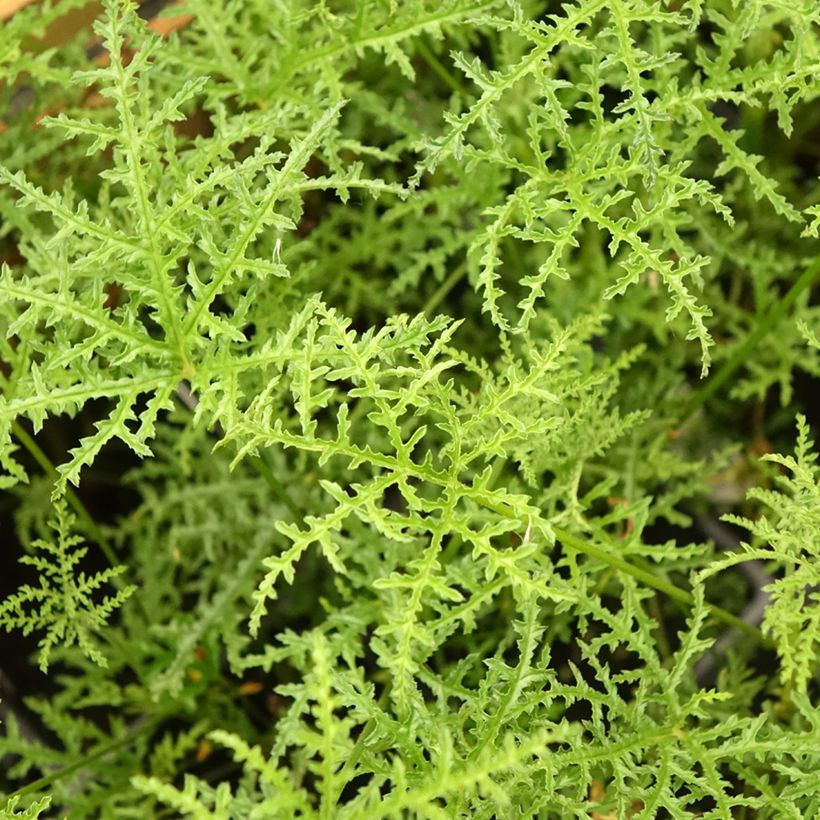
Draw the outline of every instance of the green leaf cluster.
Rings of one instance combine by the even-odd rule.
[[[0,30],[0,482],[14,583],[0,603],[0,625],[26,648],[0,679],[27,680],[22,693],[2,684],[2,817],[389,818],[812,817],[820,813],[820,554],[820,480],[812,441],[820,367],[819,247],[820,9],[814,0],[574,0],[279,0],[183,0],[149,24],[132,0],[105,0],[92,29],[53,46],[55,25],[89,12],[83,0],[57,0],[20,9]]]
[[[45,635],[39,643],[39,664],[42,671],[47,671],[53,647],[77,645],[85,656],[104,667],[107,663],[104,655],[95,644],[93,636],[104,628],[112,615],[137,588],[132,585],[123,587],[114,594],[97,599],[97,592],[127,569],[121,565],[89,575],[76,569],[88,552],[88,546],[79,547],[84,538],[70,533],[74,518],[67,512],[64,501],[57,504],[57,519],[51,522],[57,538],[56,543],[38,539],[32,545],[35,554],[22,556],[21,563],[31,566],[37,572],[39,586],[25,584],[0,604],[0,625],[6,631],[21,629],[24,634],[43,631]]]

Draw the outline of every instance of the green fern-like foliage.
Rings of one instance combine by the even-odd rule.
[[[16,818],[14,817],[31,818],[36,818],[41,816],[50,806],[51,801],[50,797],[46,796],[38,800],[27,807],[18,811],[16,807],[20,801],[20,797],[11,797],[3,811],[3,817]]]
[[[240,786],[234,792],[224,784],[216,789],[192,776],[178,789],[153,778],[137,777],[135,786],[185,815],[227,817],[356,817],[441,816],[442,804],[457,816],[500,816],[588,817],[591,812],[657,817],[667,811],[681,813],[705,794],[716,796],[717,816],[730,816],[739,809],[766,810],[786,781],[769,784],[755,796],[733,793],[732,782],[758,783],[757,773],[778,759],[795,774],[816,758],[817,730],[803,734],[774,730],[759,719],[737,719],[724,723],[709,717],[709,703],[732,697],[726,693],[693,690],[687,681],[688,663],[708,644],[697,635],[705,614],[701,597],[681,648],[664,671],[660,658],[645,649],[653,624],[646,614],[637,621],[593,605],[584,626],[606,625],[607,634],[582,646],[582,662],[594,669],[596,684],[590,685],[576,666],[565,684],[549,673],[549,654],[535,599],[523,606],[507,642],[515,657],[509,663],[502,648],[488,660],[477,691],[469,694],[470,662],[462,664],[456,675],[433,689],[433,699],[415,710],[412,729],[398,723],[378,705],[353,669],[348,669],[332,640],[318,632],[287,639],[287,657],[301,657],[302,682],[281,689],[294,703],[282,719],[283,733],[268,755],[225,730],[211,733],[212,740],[226,747],[245,772]],[[644,670],[613,674],[603,657],[619,647],[641,658]],[[588,710],[591,718],[575,728],[559,717],[570,706]],[[363,783],[355,797],[339,808],[338,800],[346,785],[357,778]],[[589,800],[590,780],[611,784],[603,796]],[[276,765],[284,755],[303,761],[295,772]],[[642,597],[631,583],[623,591],[627,607]],[[797,701],[808,717],[813,711],[805,701]],[[630,692],[626,701],[618,690]],[[451,699],[463,702],[458,710]]]
[[[762,624],[775,638],[782,665],[781,676],[786,683],[805,693],[809,682],[815,676],[820,636],[820,613],[817,589],[820,582],[816,535],[820,521],[820,473],[805,417],[798,419],[798,438],[795,456],[765,455],[764,460],[783,468],[786,474],[773,477],[779,489],[752,488],[748,496],[763,505],[764,512],[755,520],[735,515],[726,516],[727,520],[750,531],[756,541],[754,546],[743,542],[741,551],[718,561],[709,573],[732,566],[741,561],[758,559],[773,562],[783,573],[765,589],[771,598]]]
[[[820,355],[817,135],[820,131],[820,9],[814,0],[651,2],[647,0],[332,0],[183,0],[146,22],[158,4],[60,0],[23,7],[0,28],[0,513],[20,561],[0,612],[18,661],[0,660],[2,817],[423,818],[802,818],[820,815],[818,475],[812,452]],[[717,519],[753,533],[739,549]]]
[[[39,666],[45,672],[48,668],[53,647],[77,645],[85,656],[101,666],[106,666],[106,660],[93,636],[103,632],[111,616],[137,588],[132,585],[123,586],[112,595],[99,596],[99,591],[109,585],[127,569],[122,565],[89,575],[77,569],[88,551],[81,536],[71,533],[75,518],[67,512],[65,503],[61,501],[56,508],[57,517],[51,524],[57,539],[53,541],[38,539],[32,543],[33,554],[21,557],[21,563],[31,566],[38,573],[39,585],[26,584],[0,604],[0,625],[7,631],[20,628],[24,634],[46,632],[39,642]]]

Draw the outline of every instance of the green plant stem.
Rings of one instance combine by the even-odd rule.
[[[673,654],[667,633],[662,610],[660,595],[656,594],[647,602],[648,606],[648,611],[655,621],[656,625],[654,632],[660,656],[665,661],[669,660]]]
[[[428,46],[423,36],[416,41],[416,46],[419,53],[428,65],[439,78],[455,93],[460,93],[463,89],[458,81],[438,59]]]
[[[668,597],[690,607],[695,603],[692,595],[674,584],[657,576],[649,570],[632,564],[614,552],[588,542],[562,529],[553,527],[557,539],[567,546],[603,562],[631,576],[645,585],[663,593]],[[720,607],[712,604],[707,604],[707,608],[714,617],[733,627],[738,628],[769,647],[774,647],[773,642],[766,638],[761,631]]]
[[[349,782],[349,776],[355,769],[364,751],[367,739],[375,728],[376,722],[374,718],[370,718],[362,729],[351,752],[342,768],[339,772],[338,779],[342,784]],[[387,702],[391,688],[389,680],[383,690],[377,704],[380,709],[384,708]],[[338,789],[332,805],[337,805],[342,792],[343,786]]]
[[[730,357],[721,367],[694,395],[683,410],[681,418],[686,421],[721,388],[729,378],[744,362],[752,351],[784,317],[802,293],[820,278],[820,256],[805,270],[775,307],[762,318],[755,328],[735,350]]]
[[[460,280],[465,273],[467,268],[466,263],[463,262],[450,273],[428,300],[422,308],[422,313],[429,319],[447,295]]]
[[[263,478],[280,501],[286,506],[296,522],[300,523],[304,523],[304,518],[302,513],[298,506],[282,483],[278,480],[267,463],[262,456],[254,456],[249,459],[251,463]]]
[[[149,720],[141,726],[133,730],[121,738],[104,745],[93,752],[69,764],[61,769],[39,778],[29,783],[7,796],[7,800],[44,789],[72,772],[83,768],[92,762],[112,752],[129,745],[139,737],[150,732],[164,719],[166,715],[159,715]]]
[[[69,504],[75,512],[81,525],[86,532],[98,545],[112,567],[119,563],[115,552],[95,521],[71,487],[66,485],[65,495]],[[58,471],[45,453],[16,419],[12,424],[12,431],[14,435],[41,467],[48,476],[55,480],[60,477]]]

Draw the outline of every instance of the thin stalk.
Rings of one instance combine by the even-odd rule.
[[[285,487],[276,477],[265,460],[260,456],[248,458],[249,460],[263,478],[274,493],[287,508],[297,523],[304,523],[304,516],[296,503]]]
[[[418,52],[433,71],[454,93],[461,93],[462,89],[459,82],[438,59],[429,47],[423,37],[419,37],[416,43]]]
[[[562,529],[553,527],[556,537],[567,546],[605,563],[631,576],[642,583],[689,607],[694,606],[695,601],[691,594],[672,583],[657,576],[649,570],[634,565],[615,553],[586,541]],[[760,630],[740,619],[717,605],[707,604],[708,610],[715,618],[743,631],[768,647],[774,647],[773,642],[766,638]]]
[[[656,621],[656,626],[654,633],[661,658],[665,661],[670,659],[673,654],[667,633],[662,612],[660,594],[655,594],[648,602],[648,609],[651,616]]]
[[[71,487],[66,485],[65,495],[69,504],[75,512],[82,527],[91,538],[96,542],[112,567],[119,563],[116,555],[110,544],[95,521]],[[59,478],[58,471],[45,453],[16,419],[12,424],[12,431],[14,435],[41,467],[46,474],[54,480]]]
[[[342,784],[349,782],[349,776],[355,769],[364,751],[367,739],[375,728],[376,722],[374,718],[370,718],[364,726],[358,737],[350,754],[344,765],[340,771],[337,779]],[[377,703],[378,708],[383,709],[387,702],[391,687],[389,682],[384,688]],[[337,793],[332,805],[337,805],[338,801],[341,796],[343,786],[337,789]]]
[[[431,296],[422,308],[422,312],[425,317],[429,319],[447,295],[458,282],[466,272],[466,263],[462,263],[452,271]]]
[[[93,752],[56,771],[42,777],[29,783],[7,796],[7,800],[44,789],[72,772],[85,767],[92,762],[112,752],[129,745],[139,737],[154,729],[165,716],[161,715],[150,719],[141,726],[119,739],[104,745]]]

